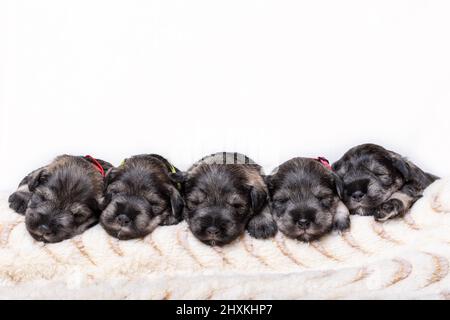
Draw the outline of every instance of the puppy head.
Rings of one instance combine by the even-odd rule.
[[[319,238],[324,235],[332,229],[335,214],[340,200],[339,196],[342,190],[342,185],[338,176],[314,159],[298,158],[294,158],[281,165],[272,176],[266,176],[266,182],[268,186],[271,210],[280,231],[288,237],[302,241],[308,242]]]
[[[170,217],[180,219],[184,203],[179,192],[170,179],[168,169],[160,160],[149,156],[137,156],[127,160],[125,164],[117,168],[110,169],[107,174],[106,179],[105,206],[100,218],[101,225],[111,235],[121,240],[126,240],[144,237]]]
[[[259,213],[266,203],[267,195],[262,177],[259,172],[260,167],[256,165],[226,164],[202,164],[190,172],[177,175],[174,179],[183,184],[184,195],[186,202],[184,214],[190,229],[199,240],[206,244],[214,246],[222,246],[230,243],[244,233],[247,223],[253,215]]]
[[[349,150],[340,160],[332,165],[337,174],[342,178],[344,185],[343,199],[347,206],[353,214],[370,215],[372,210],[377,207],[390,198],[391,195],[401,188],[402,185],[409,179],[410,169],[406,161],[401,158],[398,154],[387,150],[379,146],[371,144],[365,144]]]
[[[87,172],[83,168],[75,166],[69,166],[50,171],[43,169],[35,173],[31,179],[29,186],[33,194],[29,203],[25,216],[26,227],[33,238],[39,241],[50,243],[56,243],[72,237],[81,233],[98,222],[98,217],[100,212],[98,194]]]

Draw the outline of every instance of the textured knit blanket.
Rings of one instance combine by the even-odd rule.
[[[368,217],[353,216],[351,231],[341,234],[334,233],[317,242],[307,244],[287,239],[281,235],[269,240],[255,240],[246,235],[234,243],[223,248],[213,248],[203,245],[190,234],[185,223],[174,226],[158,228],[154,233],[142,240],[119,241],[110,237],[98,225],[77,238],[60,243],[46,245],[34,241],[27,233],[23,217],[10,210],[7,203],[7,194],[0,194],[0,298],[6,299],[235,299],[450,299],[450,179],[442,179],[430,186],[407,216],[381,224]]]

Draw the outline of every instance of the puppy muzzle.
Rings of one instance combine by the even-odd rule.
[[[196,213],[194,218],[189,220],[190,227],[196,237],[201,241],[209,245],[215,246],[219,246],[227,244],[237,238],[242,228],[239,228],[239,224],[232,220],[232,212],[220,209],[207,209]]]

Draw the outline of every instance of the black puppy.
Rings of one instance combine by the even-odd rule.
[[[334,169],[344,182],[344,201],[350,210],[352,214],[365,215],[373,215],[377,221],[384,221],[406,213],[410,208],[422,195],[425,188],[439,178],[423,171],[411,162],[394,152],[387,150],[380,146],[372,144],[365,144],[350,149],[340,160],[333,164]]]
[[[274,235],[277,229],[270,212],[264,209],[267,203],[267,190],[261,174],[261,167],[244,155],[236,153],[228,153],[224,152],[211,155],[202,159],[186,172],[182,172],[172,175],[174,182],[181,183],[186,204],[183,215],[194,235],[203,243],[214,246],[222,246],[230,243],[244,233],[246,228],[253,237],[260,238],[266,238]]]
[[[106,176],[105,208],[100,219],[102,227],[111,235],[121,240],[126,240],[144,237],[153,231],[157,226],[175,224],[180,221],[184,204],[183,200],[177,188],[177,184],[173,183],[169,175],[178,171],[164,158],[158,155],[152,154],[148,155],[137,155],[125,160],[119,167],[110,169]]]
[[[342,202],[340,198],[343,192],[341,179],[332,171],[328,161],[323,158],[316,159],[306,158],[295,158],[286,162],[277,168],[272,175],[265,177],[268,188],[272,213],[280,231],[288,237],[307,242],[316,240],[334,229],[341,231],[350,227],[349,211]]]
[[[26,227],[33,238],[39,241],[54,243],[70,238],[83,232],[97,223],[103,206],[104,172],[113,166],[105,161],[95,159],[89,156],[84,157],[78,156],[63,155],[58,157],[49,165],[34,171],[23,179],[19,186],[18,190],[9,197],[10,207],[17,212],[25,215]]]

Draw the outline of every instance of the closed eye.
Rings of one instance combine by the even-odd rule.
[[[324,189],[319,192],[318,192],[314,195],[318,198],[323,198],[332,197],[333,195],[333,194],[332,190],[327,188],[328,189]]]
[[[163,202],[150,202],[152,212],[155,214],[158,214],[164,211],[166,206],[167,205]]]
[[[393,180],[392,182],[392,177],[390,175],[384,174],[382,175],[377,175],[380,180],[385,184],[392,184]]]
[[[191,210],[192,210],[203,203],[203,201],[201,199],[197,198],[193,198],[191,199],[187,199],[186,203],[188,208]]]
[[[75,211],[69,212],[73,217],[77,219],[81,219],[86,217],[90,214],[89,213],[82,210],[77,210]]]
[[[323,207],[328,208],[332,205],[333,201],[333,197],[331,196],[320,196],[322,197],[318,197],[318,199]]]
[[[189,199],[188,202],[193,205],[200,205],[203,201],[199,199]]]
[[[206,199],[206,194],[200,191],[196,191],[192,193],[187,197],[187,203],[193,206],[197,206],[203,203]]]
[[[40,218],[43,214],[40,213],[35,211],[32,211],[28,214],[32,217],[30,218],[36,219]]]
[[[274,203],[278,205],[282,205],[287,203],[289,199],[287,198],[277,198],[273,200]]]
[[[36,197],[37,195],[39,201],[41,202],[45,202],[49,200],[44,196],[46,195],[40,194],[36,194]]]
[[[112,189],[114,190],[109,190],[109,192],[108,193],[113,196],[117,195],[121,192],[118,190],[116,190]]]
[[[188,201],[192,202],[194,204],[198,204],[196,205],[203,203],[206,198],[208,193],[205,191],[201,189],[197,188],[189,194],[188,199]]]

